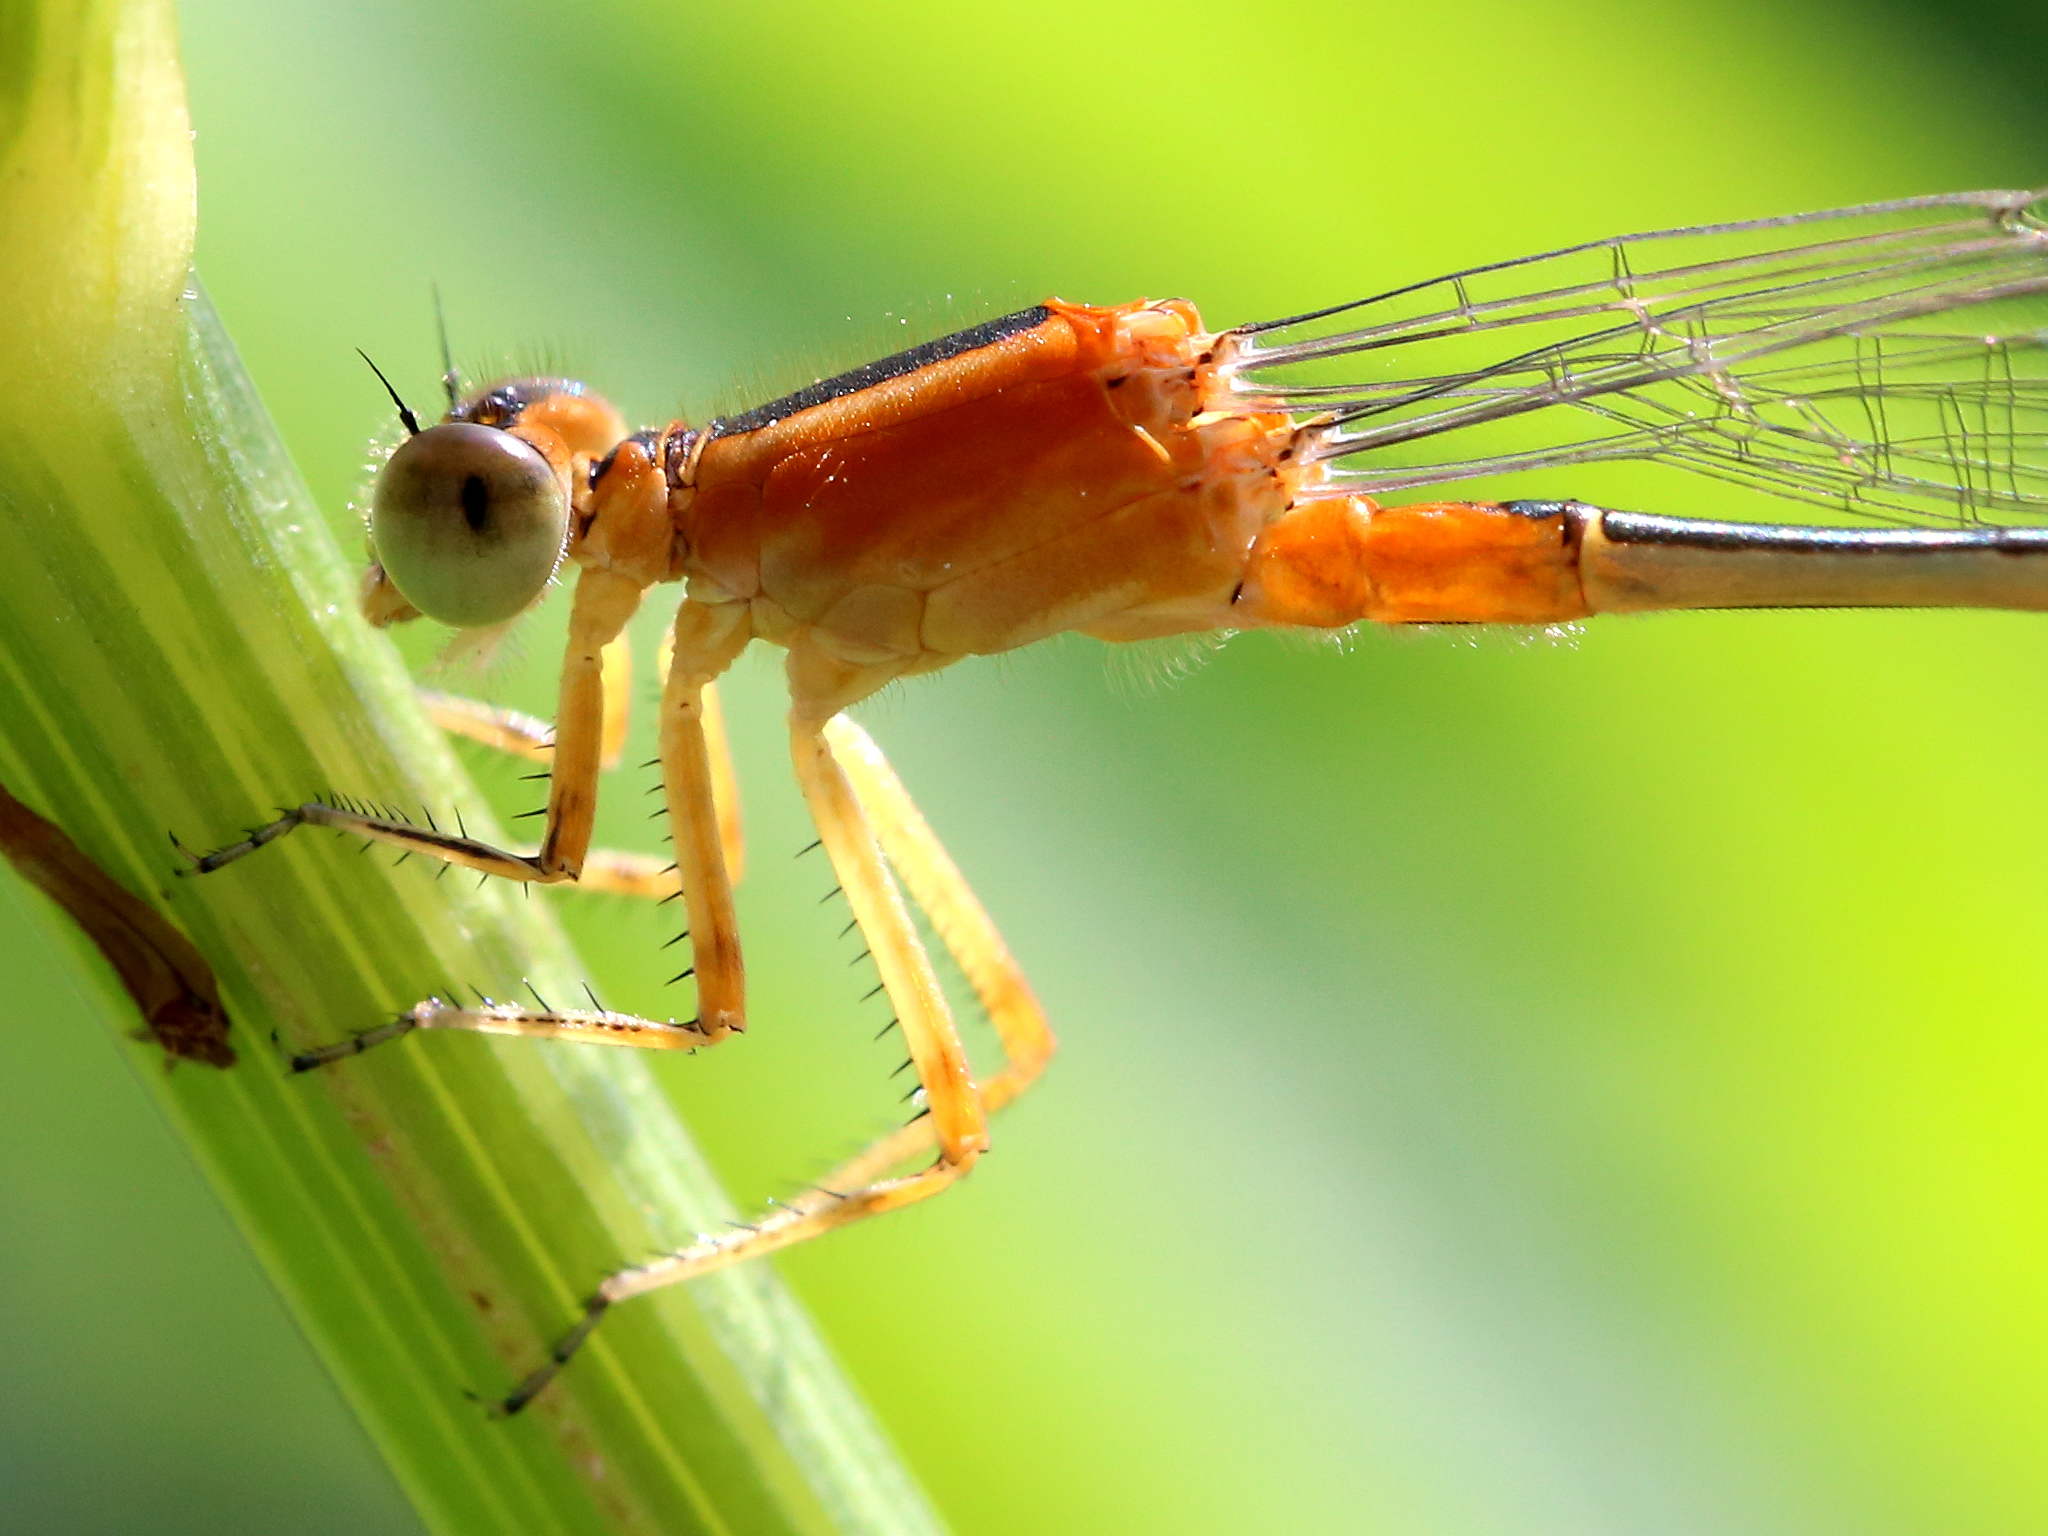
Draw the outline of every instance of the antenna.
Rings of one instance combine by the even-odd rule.
[[[454,411],[459,404],[461,380],[453,361],[441,292],[437,282],[431,286],[443,365],[442,379],[450,410]]]
[[[418,436],[421,430],[417,418],[382,372],[363,350],[357,347],[358,354],[372,370],[397,408],[399,416],[409,435]]]

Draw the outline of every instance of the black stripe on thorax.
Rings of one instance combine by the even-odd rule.
[[[764,428],[799,412],[987,346],[1038,327],[1052,316],[1049,307],[1039,305],[962,330],[826,379],[735,416],[714,419],[705,428],[706,437],[715,438],[738,435]]]

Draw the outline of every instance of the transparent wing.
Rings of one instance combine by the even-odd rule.
[[[1661,461],[1793,499],[1892,521],[1979,521],[1987,514],[2048,514],[2048,194],[1987,191],[1618,238],[1462,272],[1358,302],[1229,332],[1225,363],[1244,402],[1301,413],[1312,427],[1308,452],[1341,463],[1317,494],[1382,493],[1533,468],[1611,460]],[[1483,428],[1462,440],[1486,451],[1464,458],[1445,434]]]

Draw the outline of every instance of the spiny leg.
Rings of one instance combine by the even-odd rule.
[[[996,1031],[1006,1058],[1004,1068],[980,1086],[984,1103],[991,1112],[1014,1100],[1034,1082],[1054,1053],[1057,1044],[1044,1013],[996,927],[878,747],[861,726],[842,713],[824,728],[835,757],[847,774],[893,867],[962,971]]]
[[[997,1032],[1006,1064],[979,1087],[984,1107],[990,1116],[1014,1101],[1036,1081],[1056,1050],[1056,1039],[1033,993],[995,926],[871,736],[843,713],[825,726],[835,756],[854,787],[888,860],[932,922],[934,931],[962,971]],[[838,1191],[855,1190],[935,1146],[933,1118],[923,1115],[846,1160],[784,1209],[795,1209],[839,1199]]]
[[[673,631],[673,656],[665,674],[659,724],[660,757],[676,870],[688,918],[700,1023],[716,1039],[744,1028],[743,964],[718,808],[706,699],[712,684],[752,638],[746,604],[709,605],[686,599],[679,607]]]
[[[620,633],[639,603],[643,588],[629,577],[596,568],[584,570],[577,584],[561,683],[545,832],[537,854],[519,855],[434,826],[421,827],[400,816],[372,813],[353,806],[317,801],[293,808],[238,842],[191,859],[191,873],[207,874],[251,853],[302,825],[328,826],[492,875],[519,881],[547,883],[577,879],[591,839],[601,758],[604,711],[603,651]]]
[[[715,683],[706,682],[702,688],[700,720],[707,756],[711,800],[727,881],[738,886],[744,870],[744,845],[737,786],[719,693]],[[681,890],[677,866],[651,855],[619,850],[595,849],[588,854],[576,887],[583,890],[661,900],[674,898]],[[667,668],[661,673],[666,688]]]
[[[535,856],[512,853],[469,837],[459,820],[453,834],[432,823],[421,827],[402,814],[350,802],[314,801],[292,809],[235,844],[190,859],[190,874],[207,874],[253,852],[302,825],[323,825],[479,871],[523,882],[549,883],[574,879],[590,838],[606,711],[605,653],[637,607],[642,589],[634,580],[603,570],[586,570],[578,582],[565,661],[546,838]],[[431,998],[390,1022],[292,1059],[293,1070],[306,1070],[354,1055],[420,1027],[460,1028],[649,1045],[691,1047],[708,1042],[695,1026],[626,1019],[597,1008],[592,1013],[560,1014],[543,1003],[540,1012],[490,1005],[483,1011],[462,1009]]]
[[[554,757],[555,729],[549,722],[527,713],[428,688],[420,688],[416,694],[428,714],[441,729],[515,756],[549,765]],[[601,696],[600,768],[607,770],[617,765],[629,727],[631,684],[631,652],[629,638],[623,631],[601,648],[599,673]]]
[[[644,589],[632,578],[599,568],[586,568],[577,584],[558,702],[545,830],[537,859],[545,869],[565,871],[572,880],[580,873],[592,837],[599,775],[604,753],[606,702],[603,649],[620,636],[638,606]]]
[[[608,1278],[545,1363],[503,1400],[501,1411],[517,1412],[553,1379],[612,1304],[935,1195],[964,1173],[987,1145],[985,1112],[1013,1100],[1036,1078],[1054,1050],[1053,1033],[993,925],[871,739],[843,715],[816,730],[794,725],[792,746],[800,783],[905,1032],[930,1112],[877,1142],[757,1223]],[[968,1077],[964,1051],[921,944],[880,855],[884,850],[960,966],[998,1030],[1007,1064],[980,1092]],[[939,1159],[920,1172],[890,1180],[883,1175],[937,1146]]]
[[[348,1058],[422,1027],[665,1049],[691,1049],[715,1043],[744,1027],[743,978],[731,889],[725,875],[703,714],[703,693],[750,639],[743,606],[712,608],[686,601],[678,611],[677,628],[689,641],[679,652],[687,661],[669,670],[661,719],[663,777],[677,856],[673,877],[689,908],[692,964],[677,980],[693,974],[698,978],[699,1017],[685,1022],[650,1020],[600,1009],[559,1010],[537,996],[538,1009],[486,999],[480,1008],[430,998],[392,1020],[337,1043],[293,1056],[293,1071],[309,1070]]]
[[[602,1009],[557,1009],[544,1004],[538,1011],[518,1004],[485,1000],[472,1007],[436,998],[423,1001],[391,1021],[334,1044],[294,1054],[289,1063],[292,1073],[311,1071],[351,1057],[418,1029],[454,1029],[481,1033],[655,1049],[693,1049],[715,1043],[695,1021],[656,1021]]]
[[[323,826],[386,843],[486,874],[521,881],[550,881],[567,877],[544,873],[535,857],[510,853],[467,836],[466,831],[444,832],[430,817],[423,828],[392,809],[367,808],[339,798],[309,802],[283,812],[276,820],[253,829],[242,839],[202,855],[192,854],[172,838],[188,861],[186,873],[203,876],[244,858],[301,826]]]
[[[417,700],[436,726],[448,733],[528,761],[549,764],[553,754],[553,728],[549,721],[527,712],[421,686],[416,691]],[[605,766],[612,766],[608,753]]]
[[[423,688],[419,696],[436,724],[446,731],[529,760],[551,764],[554,748],[554,727],[537,716]],[[744,850],[737,785],[717,687],[707,682],[703,696],[703,727],[709,756],[712,793],[728,877],[736,886],[743,874]],[[659,900],[679,895],[681,888],[674,864],[655,856],[626,850],[591,849],[573,889]],[[625,740],[631,675],[624,634],[604,649],[602,675],[604,700],[602,768],[614,767]],[[659,658],[659,673],[665,685],[673,634],[665,632]]]
[[[719,835],[728,877],[736,887],[743,878],[745,860],[738,788],[719,692],[714,684],[706,682],[702,697],[702,725],[709,754],[712,797],[718,820]],[[672,628],[664,634],[656,655],[657,674],[665,688],[672,664],[677,631]]]

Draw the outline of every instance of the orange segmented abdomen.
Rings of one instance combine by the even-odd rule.
[[[1583,520],[1556,504],[1432,503],[1382,509],[1365,497],[1308,501],[1267,528],[1252,548],[1236,610],[1241,624],[1333,628],[1365,620],[1382,623],[1552,623],[1585,617],[1590,612],[1578,570]]]

